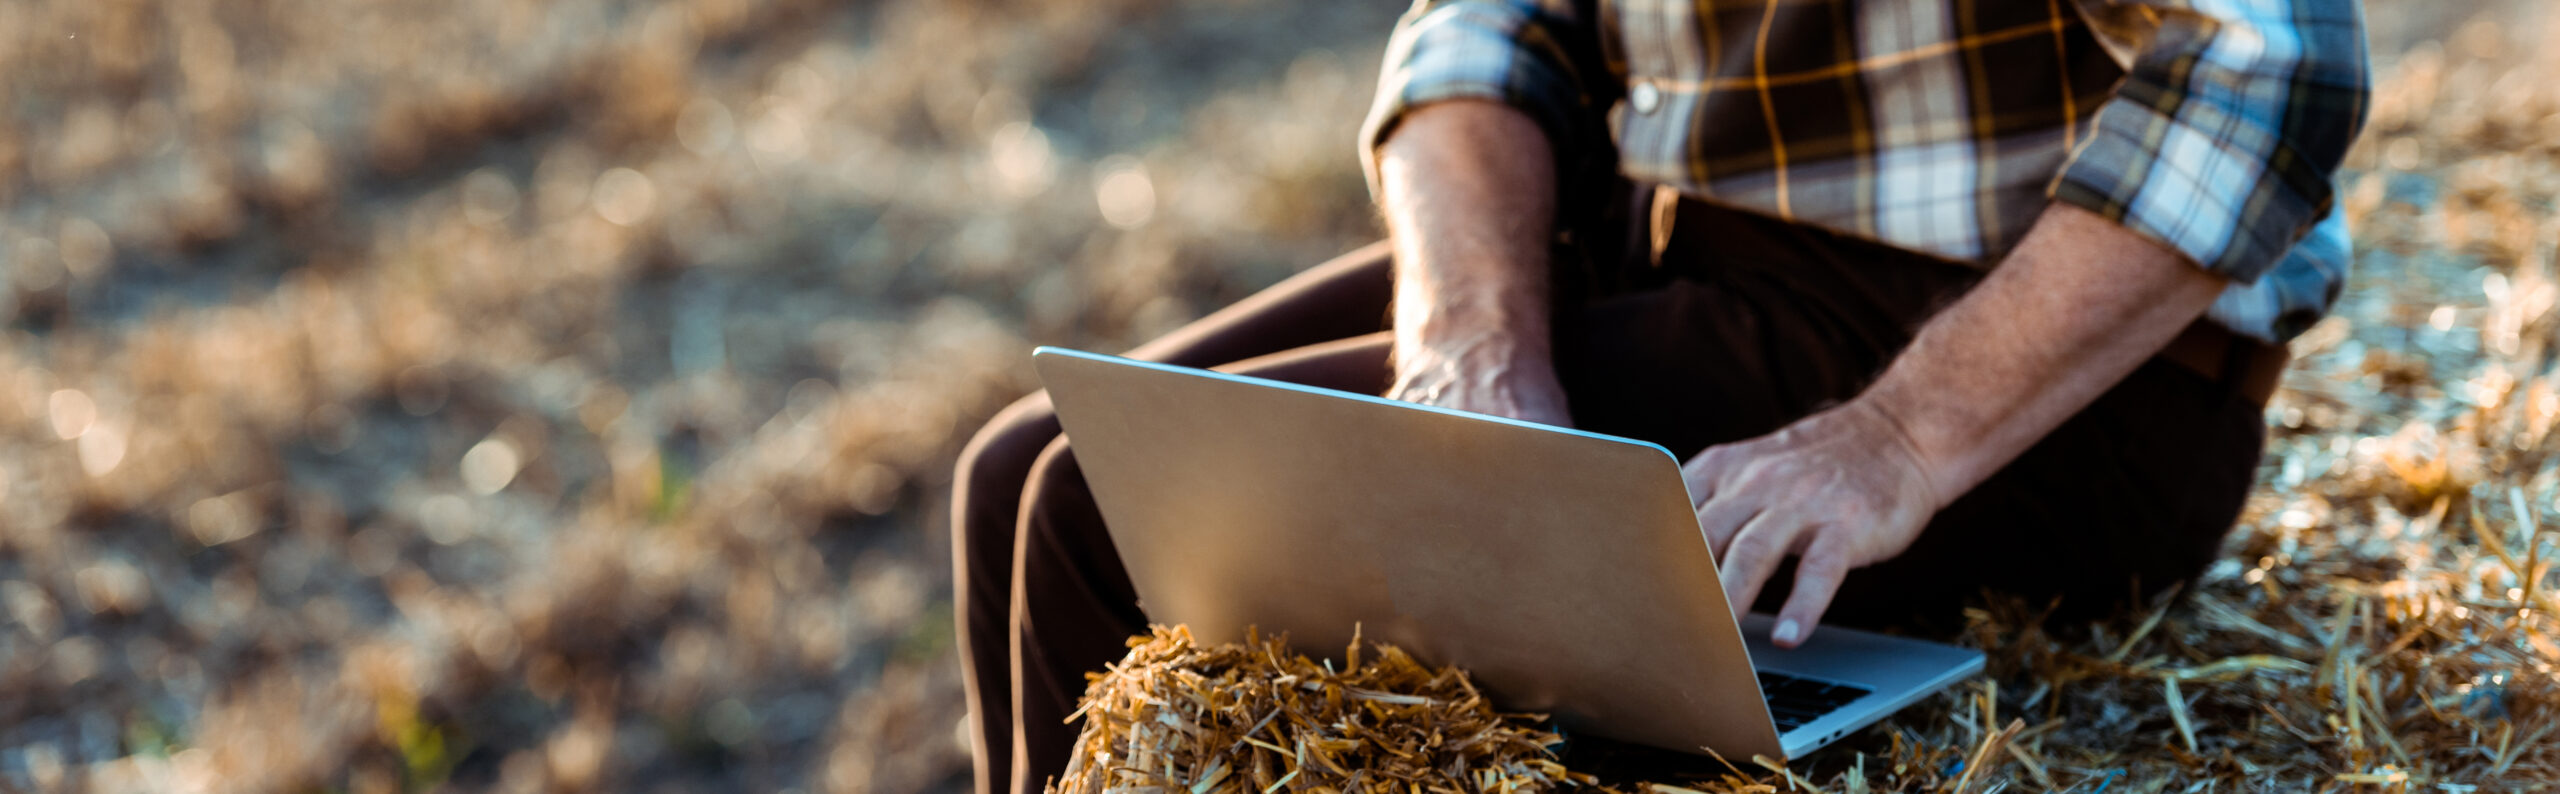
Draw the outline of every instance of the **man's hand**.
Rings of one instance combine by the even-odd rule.
[[[1380,200],[1394,245],[1396,276],[1392,398],[1557,425],[1570,425],[1570,415],[1552,363],[1548,299],[1548,239],[1555,215],[1552,156],[1545,135],[1531,119],[1516,109],[1490,102],[1465,100],[1430,104],[1412,112],[1379,148]]]
[[[2227,283],[2167,248],[2083,209],[2057,203],[2048,209],[2014,252],[1977,287],[1927,323],[1875,384],[1855,399],[1763,437],[1704,450],[1684,468],[1703,528],[1715,548],[1728,600],[1737,612],[1747,610],[1784,556],[1798,556],[1797,581],[1771,638],[1785,648],[1807,639],[1849,570],[1889,559],[1909,547],[1933,514],[1989,476],[2115,384],[2202,314]]]
[[[1761,438],[1709,448],[1684,466],[1684,478],[1698,504],[1700,521],[1718,562],[1726,597],[1738,616],[1746,611],[1786,555],[1800,557],[1793,587],[1774,628],[1772,640],[1790,648],[1805,639],[1850,570],[1894,558],[1911,544],[1940,504],[1926,464],[1897,421],[1869,403],[1853,401],[1808,417]]]

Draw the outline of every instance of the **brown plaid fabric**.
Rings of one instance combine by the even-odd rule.
[[[1444,99],[1475,98],[1511,103],[1539,121],[1568,169],[1612,155],[1620,174],[1710,200],[1962,261],[1991,264],[2013,246],[2049,201],[2065,201],[2097,211],[2235,281],[2210,316],[2241,333],[2276,341],[2318,319],[2345,280],[2347,253],[2343,226],[2329,211],[2334,173],[2361,120],[2367,88],[2360,10],[2352,0],[1424,0],[1398,25],[1365,140],[1372,149],[1412,107]]]

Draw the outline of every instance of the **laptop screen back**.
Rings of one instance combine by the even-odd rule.
[[[1240,641],[1247,626],[1286,632],[1301,651],[1338,656],[1359,624],[1367,637],[1398,644],[1427,662],[1461,664],[1507,709],[1548,712],[1569,729],[1677,750],[1713,746],[1730,757],[1782,753],[1672,455],[1652,444],[1255,379],[1044,347],[1034,359],[1149,619],[1187,625],[1204,642]]]

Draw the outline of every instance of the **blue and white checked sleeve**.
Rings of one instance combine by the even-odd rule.
[[[1578,73],[1573,49],[1589,32],[1571,4],[1557,0],[1421,0],[1400,20],[1386,52],[1375,102],[1362,130],[1360,153],[1373,193],[1377,185],[1376,150],[1410,111],[1425,104],[1449,99],[1481,99],[1503,103],[1527,113],[1540,127],[1557,153],[1566,154],[1601,140],[1594,103]]]
[[[2337,169],[2363,122],[2369,92],[2361,10],[2356,0],[2081,0],[2097,29],[2142,30],[2118,94],[2099,110],[2094,129],[2057,178],[2053,198],[2102,214],[2247,287],[2274,268],[2330,213]],[[2344,261],[2287,264],[2288,270],[2323,270],[2343,279]],[[2269,305],[2245,324],[2270,323],[2281,310]],[[2234,328],[2254,335],[2281,336],[2280,328]],[[2344,259],[2343,246],[2338,251],[2305,252]]]

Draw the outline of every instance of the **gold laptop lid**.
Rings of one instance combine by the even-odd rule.
[[[1709,746],[1729,757],[1783,754],[1673,456],[1652,444],[1314,388],[1044,347],[1034,359],[1148,616],[1158,622],[1187,624],[1203,641],[1240,641],[1247,626],[1285,633],[1307,653],[1339,654],[1359,623],[1368,637],[1399,644],[1428,662],[1461,664],[1507,709],[1547,712],[1571,730],[1690,752]]]

